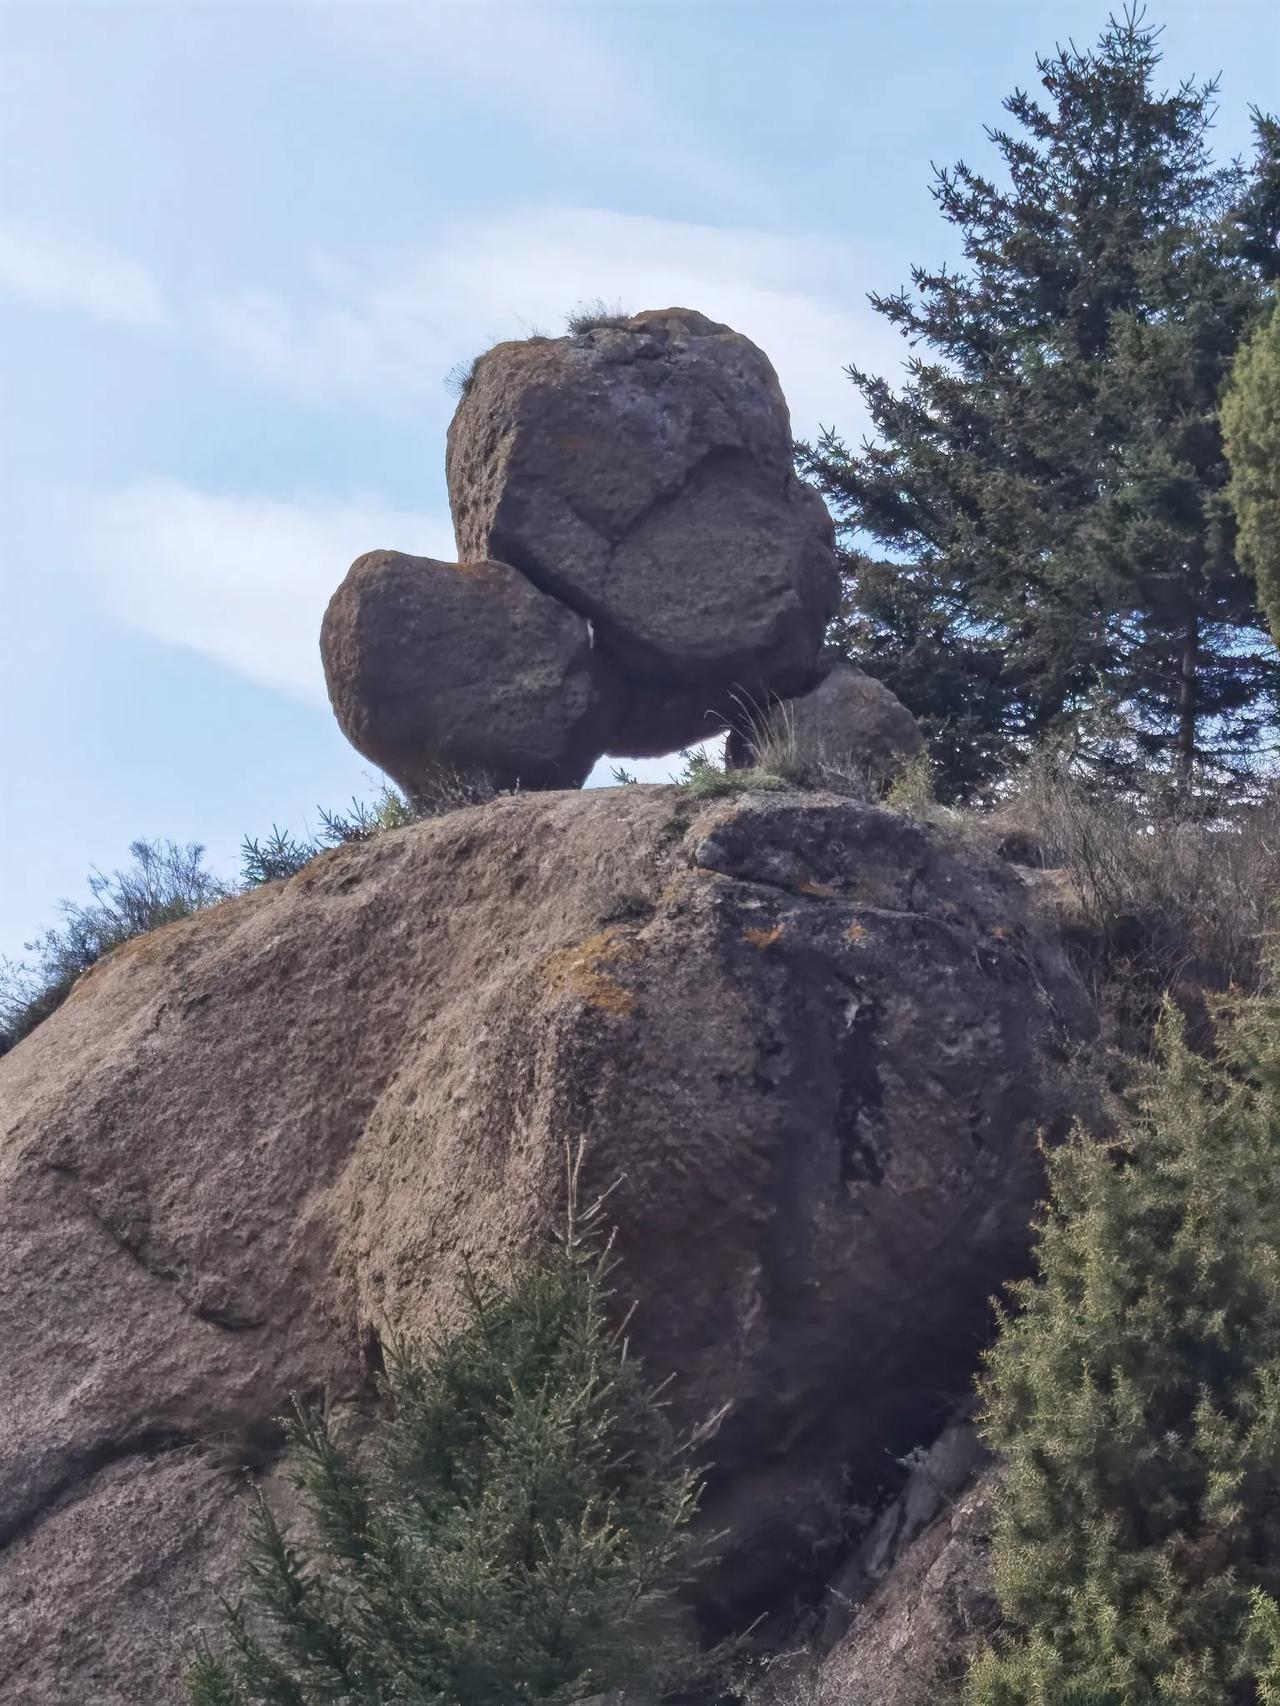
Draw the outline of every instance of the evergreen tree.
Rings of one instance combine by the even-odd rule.
[[[288,1428],[294,1476],[308,1512],[306,1539],[287,1536],[264,1500],[256,1508],[241,1603],[228,1607],[224,1653],[201,1649],[186,1678],[192,1706],[304,1706],[321,1701],[353,1706],[513,1706],[519,1702],[569,1702],[622,1687],[655,1691],[707,1671],[671,1598],[688,1560],[697,1486],[659,1402],[605,1317],[607,1264],[587,1232],[573,1235],[550,1263],[524,1272],[503,1288],[469,1280],[464,1325],[422,1351],[402,1344],[389,1362],[391,1414],[364,1453],[339,1437],[324,1414],[297,1413]]]
[[[1002,183],[963,164],[937,173],[933,197],[962,239],[966,268],[913,269],[911,289],[870,300],[918,348],[902,390],[853,366],[874,436],[855,452],[832,431],[800,453],[801,466],[823,490],[850,544],[843,634],[859,658],[921,715],[950,793],[971,792],[1046,733],[1073,730],[1100,766],[1170,756],[1185,780],[1198,759],[1231,763],[1280,682],[1272,648],[1232,549],[1217,406],[1230,359],[1277,261],[1275,238],[1280,206],[1280,130],[1256,114],[1257,160],[1214,167],[1207,144],[1216,85],[1186,83],[1171,93],[1157,93],[1158,35],[1133,8],[1109,24],[1094,52],[1065,47],[1037,63],[1046,101],[1019,90],[1004,103],[1015,125],[987,131],[1006,169]],[[873,539],[895,560],[874,563],[858,547]]]
[[[1280,634],[1280,307],[1276,307],[1238,354],[1222,412],[1223,430],[1231,472],[1229,495],[1238,525],[1240,559],[1256,577],[1259,600],[1275,634]]]
[[[1212,1062],[1189,1052],[1172,1017],[1165,1024],[1162,1058],[1134,1124],[1111,1146],[1079,1136],[1049,1157],[1051,1200],[1037,1232],[1037,1277],[1015,1289],[1019,1313],[1005,1318],[984,1380],[985,1432],[1006,1465],[995,1538],[996,1581],[1008,1635],[980,1659],[969,1678],[969,1706],[1158,1706],[1238,1706],[1280,1697],[1280,1267],[1280,997],[1253,997],[1222,1032]]]

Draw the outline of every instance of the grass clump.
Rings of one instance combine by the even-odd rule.
[[[578,304],[565,318],[566,328],[571,335],[581,335],[597,329],[626,329],[631,317],[621,302],[608,303],[600,298]]]
[[[1162,1022],[1160,1059],[1139,1099],[1137,1113],[1113,1142],[1099,1143],[1082,1133],[1048,1157],[1050,1200],[1036,1231],[1036,1276],[1015,1289],[983,1382],[986,1437],[1006,1465],[994,1546],[996,1586],[1008,1629],[1002,1642],[979,1657],[968,1682],[968,1706],[1169,1706],[1253,1706],[1276,1696],[1280,1675],[1280,1155],[1280,997],[1272,990],[1245,1000],[1220,1027],[1214,1059],[1191,1051],[1172,1012]]]
[[[729,733],[726,753],[730,768],[763,772],[797,788],[822,791],[863,802],[879,803],[907,815],[930,821],[951,817],[935,801],[932,762],[925,752],[909,757],[887,755],[874,762],[859,759],[853,750],[835,750],[809,736],[802,739],[792,701],[773,698],[763,707],[748,697],[738,697],[738,709]]]
[[[485,351],[469,358],[461,359],[453,364],[446,373],[443,382],[446,391],[452,396],[461,401],[469,395],[473,387],[480,362]]]
[[[788,785],[785,780],[760,768],[732,769],[706,752],[697,749],[681,753],[683,768],[677,779],[678,784],[692,799],[708,799],[746,792],[782,790]]]
[[[201,1647],[185,1678],[191,1706],[293,1706],[304,1701],[413,1702],[420,1706],[512,1706],[519,1702],[572,1702],[625,1687],[646,1700],[705,1676],[711,1662],[699,1652],[673,1597],[690,1563],[698,1482],[660,1400],[608,1320],[610,1257],[598,1234],[599,1205],[546,1260],[500,1285],[466,1277],[461,1325],[423,1346],[394,1345],[388,1361],[389,1411],[359,1451],[324,1412],[297,1411],[288,1426],[291,1468],[307,1514],[305,1533],[288,1534],[264,1500],[256,1507],[239,1602],[227,1606],[221,1647]]]

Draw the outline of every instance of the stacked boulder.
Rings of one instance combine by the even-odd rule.
[[[382,550],[358,558],[328,607],[321,632],[322,657],[334,714],[353,745],[413,793],[441,768],[486,772],[499,788],[577,788],[601,755],[656,756],[741,724],[743,713],[818,689],[827,671],[821,645],[839,593],[831,520],[819,496],[795,476],[789,413],[772,365],[750,339],[693,311],[671,308],[600,321],[565,337],[502,343],[478,359],[447,435],[447,479],[460,560],[456,565]]]

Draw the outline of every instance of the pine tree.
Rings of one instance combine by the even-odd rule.
[[[1015,1289],[1018,1312],[1005,1318],[984,1381],[985,1432],[1006,1465],[995,1542],[997,1588],[1009,1629],[1003,1643],[980,1658],[969,1680],[969,1706],[1158,1706],[1239,1706],[1280,1698],[1280,1203],[1280,997],[1251,997],[1221,1034],[1213,1061],[1190,1052],[1173,1017],[1165,1022],[1162,1058],[1134,1124],[1109,1146],[1079,1135],[1049,1158],[1051,1200],[1037,1232],[1037,1277]]]
[[[1222,411],[1223,430],[1231,473],[1229,495],[1238,526],[1240,558],[1256,577],[1259,600],[1269,619],[1274,634],[1280,633],[1280,307],[1276,307],[1238,354]]]
[[[913,269],[911,289],[870,300],[922,353],[911,358],[904,389],[853,366],[874,437],[853,451],[832,430],[801,452],[801,466],[822,488],[849,542],[845,633],[861,663],[886,680],[922,718],[950,793],[971,792],[1044,734],[1073,730],[1101,767],[1171,758],[1185,780],[1198,760],[1230,760],[1248,741],[1251,720],[1270,715],[1280,673],[1247,580],[1235,562],[1222,491],[1227,476],[1215,411],[1235,345],[1256,312],[1263,278],[1275,273],[1280,200],[1280,130],[1256,114],[1257,160],[1215,168],[1208,149],[1215,83],[1157,93],[1158,35],[1133,7],[1111,22],[1092,53],[1069,46],[1037,62],[1045,101],[1019,90],[1004,103],[1014,126],[987,130],[1005,169],[1002,183],[964,164],[936,173],[933,197],[964,243],[965,269]],[[870,563],[868,540],[891,553],[894,563]]]
[[[293,1473],[308,1513],[306,1539],[287,1535],[264,1500],[256,1506],[240,1604],[227,1606],[224,1651],[199,1650],[186,1677],[192,1706],[297,1706],[323,1701],[352,1706],[514,1706],[520,1702],[569,1702],[622,1687],[654,1691],[708,1672],[713,1662],[699,1655],[672,1598],[689,1562],[697,1485],[660,1403],[606,1317],[608,1263],[588,1229],[573,1235],[553,1259],[500,1286],[468,1280],[463,1326],[421,1350],[402,1343],[389,1359],[390,1415],[365,1451],[340,1437],[324,1413],[297,1412],[287,1428]]]

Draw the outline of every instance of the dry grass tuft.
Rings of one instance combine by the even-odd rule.
[[[621,302],[608,303],[600,298],[578,304],[565,318],[566,328],[571,335],[582,335],[597,329],[625,329],[631,317]]]

